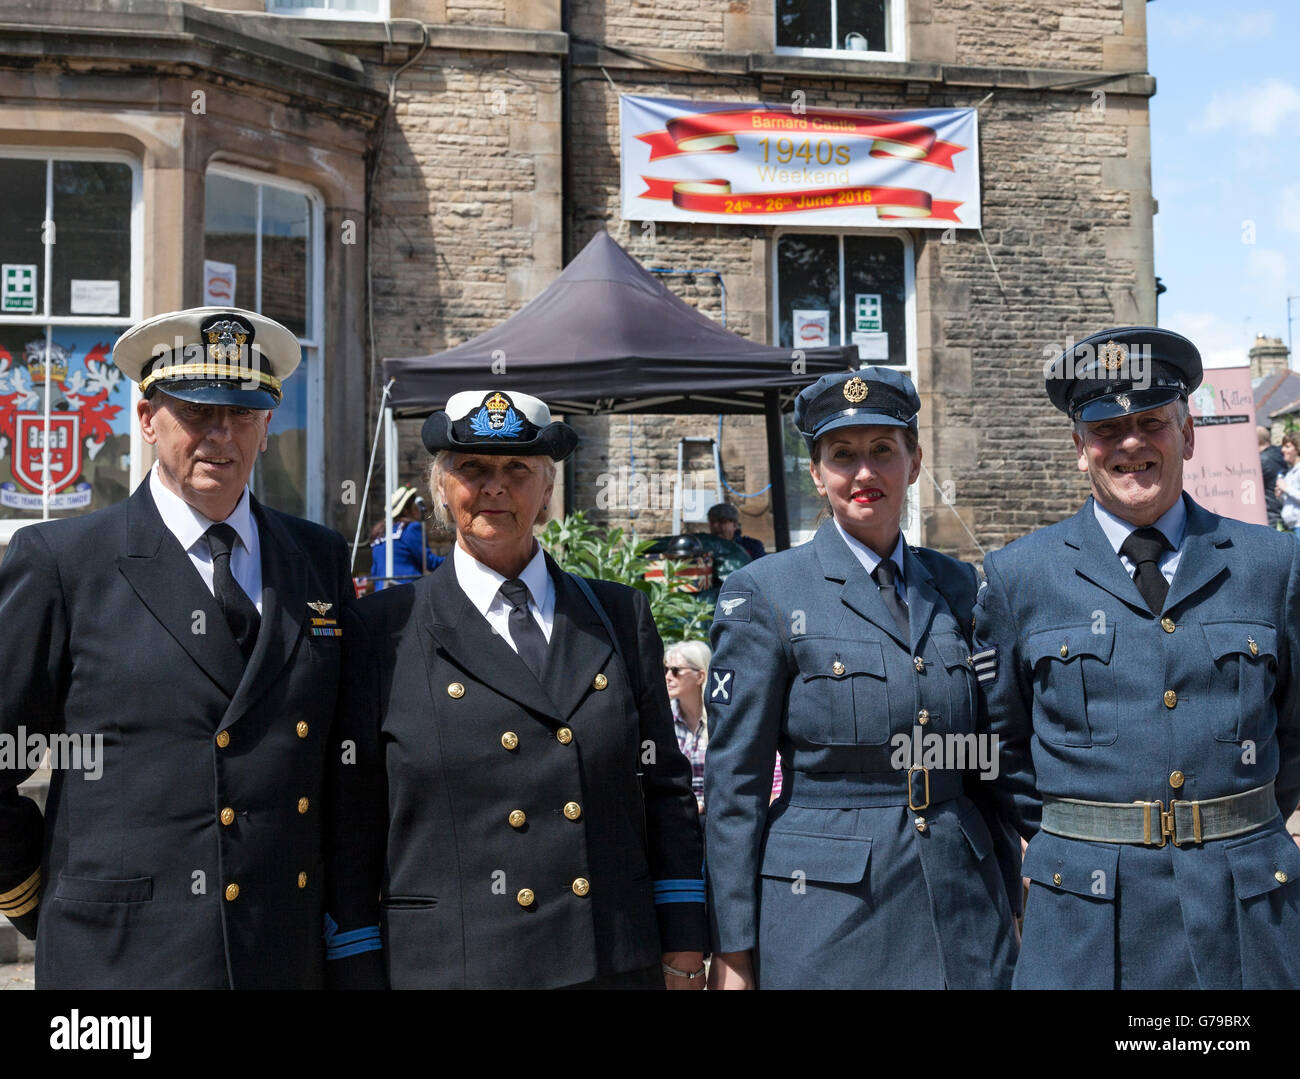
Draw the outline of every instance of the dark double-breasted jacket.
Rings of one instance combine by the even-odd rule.
[[[35,937],[37,987],[271,988],[320,986],[322,979],[322,769],[338,678],[337,610],[351,592],[345,544],[335,532],[253,503],[262,551],[263,607],[259,636],[247,664],[199,573],[157,512],[146,482],[125,502],[83,517],[28,526],[15,534],[0,570],[0,733],[28,747],[55,742],[56,755],[45,815],[16,789],[36,764],[25,751],[0,768],[0,898],[22,932]]]
[[[687,763],[677,747],[663,679],[662,647],[643,594],[602,580],[589,582],[619,638],[618,650],[580,588],[547,557],[557,599],[545,673],[538,679],[467,598],[450,563],[420,581],[359,600],[345,621],[345,685],[336,737],[329,847],[330,980],[337,985],[406,988],[559,987],[656,967],[663,951],[706,950],[700,832]]]

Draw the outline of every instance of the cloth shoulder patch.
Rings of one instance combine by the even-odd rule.
[[[974,654],[971,658],[978,682],[982,685],[990,683],[996,679],[998,670],[998,650],[996,646]]]
[[[716,667],[710,667],[709,672],[710,685],[707,698],[707,702],[709,706],[730,704],[735,690],[735,670]]]
[[[714,620],[751,621],[752,593],[747,591],[733,591],[720,594],[714,616]]]

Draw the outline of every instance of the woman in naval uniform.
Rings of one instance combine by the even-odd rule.
[[[905,375],[884,367],[824,376],[796,398],[794,421],[810,446],[812,480],[832,511],[809,544],[754,561],[731,575],[722,587],[712,631],[713,657],[706,696],[711,731],[706,779],[708,878],[715,928],[710,986],[725,988],[1006,988],[1018,949],[1010,897],[1019,895],[1019,847],[1010,831],[982,811],[977,684],[968,639],[978,582],[973,567],[933,551],[906,546],[899,530],[905,495],[920,472],[916,389]],[[774,755],[779,750],[786,777],[782,796],[769,807]],[[983,758],[993,779],[998,755]]]
[[[702,988],[707,940],[700,831],[688,764],[678,749],[662,673],[662,647],[644,594],[625,586],[569,576],[542,551],[532,533],[550,502],[557,463],[573,451],[578,435],[535,397],[501,390],[459,392],[425,423],[421,437],[434,458],[430,491],[458,533],[450,564],[418,581],[364,598],[344,616],[344,694],[335,734],[337,756],[328,807],[326,970],[332,985],[444,988]]]

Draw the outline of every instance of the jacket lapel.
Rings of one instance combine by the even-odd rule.
[[[910,642],[903,639],[893,618],[880,596],[878,586],[840,536],[833,521],[826,521],[819,529],[813,540],[815,551],[822,565],[825,579],[842,584],[840,600],[858,615],[871,623],[910,651]],[[913,637],[916,633],[914,618],[909,615]]]
[[[257,521],[262,570],[262,610],[258,636],[240,682],[221,725],[222,729],[236,722],[270,687],[281,673],[292,655],[302,634],[307,614],[307,556],[288,533],[250,496],[251,507]]]
[[[905,582],[912,650],[915,655],[920,653],[920,642],[927,632],[936,608],[941,601],[941,597],[933,582],[933,578],[926,566],[910,547],[904,544]]]
[[[569,576],[547,554],[546,561],[556,592],[555,612],[546,668],[543,674],[542,682],[562,719],[571,716],[592,686],[594,677],[605,667],[612,652],[612,644],[608,640],[599,617]]]
[[[428,583],[424,645],[427,660],[431,666],[439,650],[446,652],[453,662],[468,674],[524,708],[558,721],[563,718],[540,681],[504,640],[493,632],[488,622],[472,604],[460,586],[453,566],[424,578]]]
[[[1140,613],[1151,614],[1148,607],[1096,519],[1091,496],[1077,514],[1069,520],[1063,541],[1077,556],[1072,559],[1076,573],[1114,596]]]
[[[1164,611],[1170,610],[1209,584],[1228,568],[1223,549],[1232,545],[1229,537],[1220,534],[1220,518],[1202,508],[1184,493],[1184,501],[1187,513],[1186,528],[1177,570],[1165,600]]]
[[[119,569],[144,604],[194,661],[227,696],[234,696],[245,668],[245,661],[225,623],[221,610],[179,542],[164,524],[153,501],[147,479],[140,484],[128,503],[128,551],[116,560]],[[205,618],[204,632],[196,632],[196,615],[200,611]]]

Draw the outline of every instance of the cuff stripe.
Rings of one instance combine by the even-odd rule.
[[[0,895],[0,914],[15,918],[27,913],[39,904],[41,875],[38,867],[28,878],[15,888]]]

